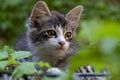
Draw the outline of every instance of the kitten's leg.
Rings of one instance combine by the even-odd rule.
[[[80,74],[85,73],[91,73],[91,74],[95,72],[94,67],[90,65],[85,65],[87,66],[83,66],[78,69],[77,69],[76,73],[82,73]],[[95,77],[88,76],[84,77],[86,76],[80,76],[82,77],[78,77],[80,78],[75,80],[99,80]]]
[[[94,73],[95,72],[94,67],[90,65],[85,65],[87,66],[83,66],[76,70],[78,71],[75,72],[80,73]]]

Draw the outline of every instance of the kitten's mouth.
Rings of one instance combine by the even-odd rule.
[[[64,47],[58,47],[60,48],[55,48],[58,50],[65,50]]]

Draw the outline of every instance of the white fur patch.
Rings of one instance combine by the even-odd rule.
[[[54,67],[47,70],[47,72],[48,76],[50,73],[50,75],[54,74],[52,75],[61,75],[62,73],[62,71],[58,68]]]

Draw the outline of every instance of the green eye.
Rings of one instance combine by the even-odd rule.
[[[72,33],[70,32],[66,32],[65,36],[67,40],[71,38],[72,38]]]
[[[56,32],[53,30],[49,30],[45,33],[50,37],[56,36]]]

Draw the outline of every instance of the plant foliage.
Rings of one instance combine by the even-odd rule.
[[[19,61],[25,58],[27,58],[31,56],[31,53],[27,51],[14,51],[16,50],[9,48],[11,47],[5,46],[4,47],[0,47],[0,73],[3,72],[3,73],[7,72],[5,73],[9,72],[12,73],[12,77],[15,78],[19,78],[23,76],[23,75],[27,75],[40,74],[38,75],[42,74],[42,70],[40,69],[41,70],[36,70],[35,65],[38,65],[38,67],[43,68],[50,68],[50,65],[48,63],[44,62],[40,61],[42,62],[28,62],[30,61],[24,62]],[[10,68],[13,68],[11,71]]]

